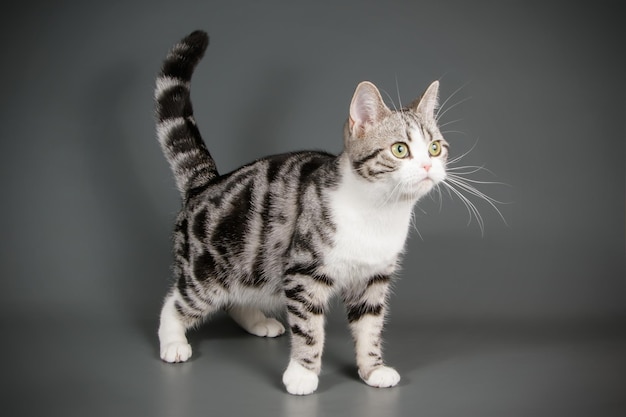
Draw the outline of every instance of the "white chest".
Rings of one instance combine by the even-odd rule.
[[[338,199],[331,204],[333,216],[337,228],[334,238],[334,247],[327,256],[325,264],[331,274],[339,279],[354,280],[367,279],[377,274],[389,274],[393,272],[399,255],[404,249],[410,223],[412,207],[407,205],[377,208],[362,207],[352,201]]]

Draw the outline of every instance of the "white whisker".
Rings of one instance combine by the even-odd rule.
[[[442,112],[438,112],[436,116],[436,120],[439,120],[439,118],[444,116],[448,111],[465,102],[471,99],[471,97],[466,97],[468,98],[463,99],[452,105]]]
[[[461,117],[460,119],[458,119],[446,122],[446,123],[439,125],[439,128],[441,128],[451,124],[459,122],[463,120]]]
[[[398,182],[384,200],[381,202],[380,207],[383,207],[389,203],[396,192],[402,184],[399,182]]]
[[[440,118],[440,113],[445,107],[445,106],[449,100],[453,98],[458,92],[468,85],[468,83],[465,83],[465,84],[458,88],[442,103],[437,112],[435,116],[435,118],[438,122]]]
[[[455,158],[448,161],[448,164],[453,164],[457,162],[462,159],[474,150],[478,143],[479,139],[478,137],[470,149],[459,156],[455,157]]]
[[[401,107],[402,105],[402,101],[400,93],[399,84],[397,74],[395,74],[395,79],[398,102]]]
[[[462,131],[454,130],[447,130],[445,131],[441,131],[442,135],[448,134],[451,133],[461,134],[467,136],[467,133]]]
[[[396,105],[389,93],[385,90],[381,88],[380,90],[385,94],[390,101],[395,112],[396,111],[397,113],[398,109]],[[400,105],[401,107],[401,102]]]
[[[476,206],[465,196],[459,191],[450,184],[444,180],[443,184],[451,191],[463,202],[466,207],[468,211],[469,217],[467,225],[471,224],[472,217],[475,217],[481,231],[481,236],[484,236],[484,223],[482,217],[479,212]]]
[[[452,178],[448,177],[446,181],[462,189],[470,194],[482,199],[488,203],[498,214],[507,227],[509,225],[501,212],[495,204],[505,204],[493,198],[488,196],[463,180],[458,178]]]
[[[450,177],[460,181],[464,181],[478,184],[493,185],[503,185],[508,186],[508,184],[502,182],[492,181],[483,181],[466,178],[462,177],[456,174],[467,174],[463,172],[461,173],[449,173],[448,171],[448,177]],[[476,172],[478,171],[472,171],[474,172],[469,172],[471,173]],[[500,204],[506,204],[501,202],[500,202]]]
[[[495,174],[491,171],[483,166],[458,166],[454,167],[446,167],[446,171],[448,172],[452,172],[457,174],[464,175],[473,174],[481,171],[485,171],[495,176]],[[466,171],[461,171],[463,170],[468,170]]]

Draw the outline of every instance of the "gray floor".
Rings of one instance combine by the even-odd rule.
[[[158,360],[153,323],[86,322],[79,319],[17,323],[5,327],[11,336],[3,342],[3,408],[16,416],[54,415],[59,416],[300,416],[519,416],[592,416],[626,416],[626,335],[623,324],[613,323],[491,323],[391,323],[387,332],[387,358],[404,376],[399,386],[391,389],[374,389],[359,381],[353,364],[350,340],[336,309],[331,315],[323,369],[318,392],[308,397],[294,397],[284,392],[280,379],[288,354],[288,338],[264,339],[247,335],[225,316],[219,316],[191,335],[195,355],[189,363],[173,365]]]

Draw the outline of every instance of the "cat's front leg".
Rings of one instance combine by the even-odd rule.
[[[347,312],[351,332],[355,343],[356,359],[359,375],[368,385],[376,387],[391,387],[397,385],[401,378],[398,372],[384,364],[382,350],[382,333],[386,308],[386,302],[389,290],[390,276],[374,276],[362,285],[344,290],[343,297]]]
[[[286,279],[287,284],[285,290],[287,310],[287,317],[291,333],[291,352],[289,365],[283,375],[283,382],[288,392],[295,395],[307,395],[312,393],[318,388],[318,378],[321,368],[321,360],[325,336],[324,331],[324,311],[331,294],[332,281],[326,278],[322,280],[303,273],[297,273]]]

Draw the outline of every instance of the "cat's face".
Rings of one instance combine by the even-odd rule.
[[[415,201],[430,191],[446,177],[446,164],[448,153],[448,145],[437,127],[435,112],[437,104],[438,82],[433,82],[421,98],[405,109],[394,111],[389,109],[384,103],[376,87],[368,82],[362,82],[356,89],[350,108],[350,116],[346,125],[345,140],[345,149],[350,159],[353,171],[361,178],[374,184],[372,189],[380,190],[389,201]]]

